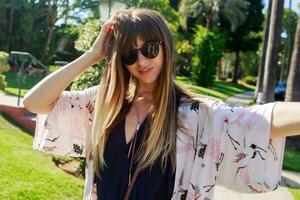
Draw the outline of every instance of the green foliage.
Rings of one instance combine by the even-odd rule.
[[[243,80],[244,80],[244,82],[250,85],[256,86],[257,77],[250,76],[246,76]]]
[[[257,51],[259,44],[262,40],[260,32],[262,30],[263,16],[262,12],[263,8],[262,0],[246,0],[247,7],[245,11],[246,19],[243,23],[236,27],[234,31],[231,30],[231,23],[229,19],[225,17],[220,17],[220,28],[226,36],[225,45],[227,50],[234,52],[240,51],[244,52],[251,51]]]
[[[4,90],[4,89],[7,85],[6,81],[5,80],[5,75],[1,73],[5,72],[9,70],[9,67],[8,62],[7,64],[9,54],[5,52],[0,51],[0,85],[0,90]]]
[[[7,85],[6,81],[5,80],[5,75],[1,74],[0,75],[0,90],[4,90]]]
[[[79,37],[75,42],[75,48],[80,51],[88,51],[91,47],[96,38],[100,32],[100,24],[102,23],[97,20],[93,19],[89,19],[82,27],[80,27]],[[102,61],[95,65],[96,66],[91,67],[84,72],[73,81],[72,86],[71,88],[75,90],[80,90],[97,85],[100,83],[100,79],[103,67],[105,66],[106,62],[107,61],[103,60]]]
[[[91,67],[84,72],[73,81],[71,88],[71,90],[82,90],[99,84],[100,82],[101,75],[102,71],[102,69],[105,63],[104,62],[106,61],[103,61],[98,64],[98,65]]]
[[[177,75],[190,76],[191,72],[191,67],[192,65],[191,60],[192,62],[192,57],[194,54],[194,48],[189,40],[187,40],[182,36],[177,38],[176,39],[176,45],[175,43],[176,53],[175,59],[176,73]]]
[[[194,42],[195,50],[195,54],[192,59],[192,79],[198,84],[206,87],[210,87],[213,85],[215,77],[217,64],[222,58],[222,53],[224,49],[224,39],[222,35],[217,32],[211,32],[207,30],[207,29],[203,27],[198,25],[195,30]]]
[[[241,53],[241,69],[244,77],[245,76],[256,76],[258,75],[259,61],[260,60],[259,53],[257,52],[247,52],[245,53]]]
[[[89,19],[84,25],[80,27],[79,32],[79,36],[77,40],[75,42],[75,48],[80,51],[82,51],[84,52],[89,50],[95,40],[97,36],[100,32],[100,27],[101,23],[99,23],[99,20],[93,19]]]
[[[0,52],[0,73],[1,73],[5,72],[9,70],[9,66],[8,61],[9,54],[5,52],[1,51]]]
[[[292,148],[287,148],[285,149],[283,165],[283,169],[291,170],[293,171],[300,172],[300,151]]]
[[[130,0],[129,3],[130,6],[133,6],[139,8],[148,8],[159,11],[165,17],[167,21],[167,24],[170,29],[173,33],[177,31],[180,24],[180,15],[170,6],[169,1],[170,0]]]

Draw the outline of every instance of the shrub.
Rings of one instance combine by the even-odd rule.
[[[9,66],[8,61],[9,54],[5,52],[1,51],[0,52],[0,73],[1,73],[5,72],[9,70]]]
[[[1,74],[0,75],[0,90],[4,90],[7,85],[6,81],[5,80],[5,75]]]
[[[256,86],[257,77],[250,76],[246,76],[243,80],[246,82],[244,83],[248,83],[247,84]]]
[[[93,19],[89,19],[80,29],[79,37],[75,42],[75,48],[80,51],[84,51],[82,52],[88,51],[91,47],[96,38],[100,32],[99,27],[99,26],[103,23],[98,20]],[[102,61],[86,70],[72,82],[72,84],[71,88],[74,90],[82,90],[99,84],[102,71],[102,70],[106,63],[104,59]]]
[[[213,86],[214,80],[215,79],[217,63],[221,60],[224,47],[224,37],[220,33],[216,32],[212,32],[208,31],[205,27],[198,25],[195,29],[194,41],[195,53],[192,59],[192,79],[196,84],[201,85],[205,87],[209,87]]]
[[[194,51],[194,47],[191,45],[190,41],[186,40],[182,38],[182,39],[177,38],[176,41],[176,54],[175,58],[176,74],[182,76],[182,75],[187,77],[191,75],[191,62]]]

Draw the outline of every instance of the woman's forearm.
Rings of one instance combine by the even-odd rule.
[[[277,102],[273,110],[272,116],[271,137],[272,138],[279,137],[283,137],[296,135],[300,135],[300,103],[298,102]]]
[[[92,51],[88,51],[78,58],[72,62],[68,64],[56,71],[50,74],[42,80],[31,89],[26,94],[23,101],[24,106],[30,111],[36,113],[47,113],[52,107],[54,102],[70,83],[81,73],[94,64],[99,60],[96,54]]]

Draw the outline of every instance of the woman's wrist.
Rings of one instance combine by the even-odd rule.
[[[88,50],[88,51],[84,53],[84,57],[85,57],[90,60],[91,60],[92,63],[95,64],[100,61],[104,58],[104,56],[97,52],[93,50]]]

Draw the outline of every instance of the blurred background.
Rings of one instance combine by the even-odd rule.
[[[99,31],[99,27],[114,13],[123,8],[136,7],[152,8],[160,12],[165,18],[173,37],[176,50],[175,68],[177,82],[195,92],[219,98],[234,106],[248,106],[276,101],[300,101],[300,0],[123,0],[118,1],[106,0],[0,0],[0,158],[0,199],[81,199],[84,175],[84,160],[46,155],[32,150],[32,138],[35,128],[35,115],[24,108],[22,100],[27,91],[46,76],[78,57],[90,48]],[[216,199],[278,199],[300,199],[300,137],[287,138],[285,157],[283,165],[285,172],[282,188],[271,196],[245,196],[218,188]],[[106,61],[101,61],[80,75],[68,86],[67,90],[81,90],[99,84],[101,72]]]

